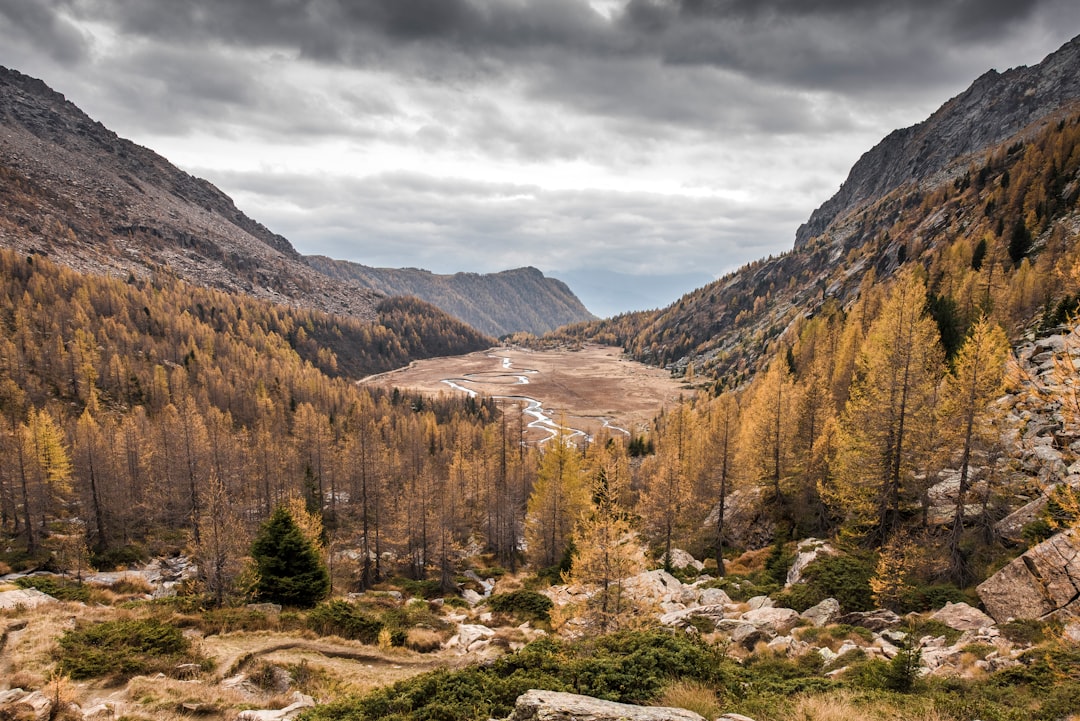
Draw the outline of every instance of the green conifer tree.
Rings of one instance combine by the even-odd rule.
[[[307,539],[286,508],[279,506],[269,520],[263,524],[252,546],[251,554],[256,563],[259,576],[257,595],[261,600],[297,607],[311,607],[328,594],[330,587],[329,576],[326,568],[312,544]]]

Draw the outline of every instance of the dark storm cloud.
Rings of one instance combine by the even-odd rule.
[[[57,62],[70,65],[85,60],[89,44],[86,36],[66,19],[48,2],[37,0],[0,0],[0,27],[8,27],[12,32],[0,34],[11,51],[14,45],[30,45],[49,54]]]
[[[582,0],[277,0],[188,0],[184,2],[147,2],[143,0],[0,0],[0,10],[15,18],[13,22],[42,37],[75,32],[65,16],[108,24],[136,43],[141,39],[176,50],[173,93],[215,105],[223,92],[239,88],[235,103],[243,103],[243,81],[258,82],[260,69],[248,66],[246,78],[223,66],[221,80],[200,70],[200,61],[227,65],[224,48],[281,52],[325,64],[374,70],[409,81],[421,79],[467,88],[496,82],[515,86],[522,95],[586,113],[698,128],[746,124],[767,133],[813,131],[816,122],[835,128],[836,115],[808,112],[803,94],[809,90],[911,98],[954,92],[983,71],[983,53],[962,61],[964,46],[983,47],[1023,27],[1072,21],[1080,28],[1080,5],[1068,0],[909,0],[905,2],[865,2],[853,0],[633,0],[609,21]],[[46,42],[70,58],[85,52],[77,42]],[[170,66],[132,64],[119,77]]]

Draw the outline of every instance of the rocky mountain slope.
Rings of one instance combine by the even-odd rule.
[[[637,313],[565,329],[560,337],[599,340],[623,345],[634,357],[682,372],[688,365],[727,384],[739,383],[779,346],[786,330],[801,318],[812,317],[827,302],[849,307],[865,282],[885,282],[905,263],[918,262],[926,271],[937,308],[964,309],[961,331],[975,314],[970,272],[986,274],[982,301],[993,303],[998,320],[1015,334],[1040,309],[1076,292],[1067,273],[1080,224],[1080,154],[1075,151],[1080,102],[1080,37],[1034,67],[987,73],[922,124],[894,132],[861,159],[842,188],[800,228],[792,252],[754,262],[658,311]]]
[[[860,158],[837,193],[816,210],[797,231],[795,245],[800,248],[846,217],[906,183],[938,185],[937,176],[961,159],[977,154],[1022,132],[1041,119],[1054,115],[1080,98],[1080,37],[1076,37],[1036,66],[1015,68],[1002,73],[990,69],[965,91],[947,102],[928,119],[911,127],[896,130]]]
[[[40,253],[77,270],[116,275],[145,277],[162,268],[191,283],[293,305],[372,320],[380,294],[364,287],[330,280],[307,265],[289,242],[239,211],[230,198],[206,181],[188,175],[152,151],[117,136],[39,80],[0,67],[0,240],[0,244],[28,254]]]
[[[185,173],[154,152],[117,136],[39,80],[0,66],[0,244],[26,254],[40,254],[81,271],[143,278],[163,268],[187,282],[300,307],[373,320],[379,300],[387,296],[417,296],[489,335],[500,335],[521,330],[542,333],[567,323],[594,318],[565,285],[530,268],[489,275],[463,274],[440,276],[413,269],[376,269],[326,258],[305,258],[284,238],[242,213],[228,196],[208,182]]]
[[[411,295],[431,303],[484,333],[497,336],[523,331],[540,334],[569,323],[591,320],[593,316],[566,285],[557,279],[545,277],[539,270],[529,267],[489,274],[461,273],[441,275],[414,268],[395,269],[370,267],[346,261],[335,260],[322,256],[308,256],[307,261],[312,267],[333,278],[356,282],[390,296]]]

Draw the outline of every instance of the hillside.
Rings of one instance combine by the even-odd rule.
[[[0,244],[25,254],[40,253],[78,270],[110,275],[147,277],[161,267],[192,283],[282,303],[373,320],[380,295],[365,288],[332,282],[307,266],[289,242],[240,212],[229,197],[206,181],[188,175],[152,151],[119,137],[39,81],[7,68],[0,68],[0,223]]]
[[[545,277],[539,270],[529,267],[489,274],[465,273],[441,275],[414,268],[395,269],[370,267],[347,261],[334,260],[323,256],[310,256],[305,259],[314,268],[330,277],[346,281],[353,281],[389,296],[411,295],[433,304],[484,333],[497,337],[520,331],[541,334],[566,324],[590,320],[594,318],[569,288],[557,279]]]
[[[901,266],[915,262],[929,273],[930,292],[953,345],[975,315],[969,286],[979,283],[991,291],[995,316],[1014,334],[1031,321],[1033,312],[1077,290],[1067,271],[1073,261],[1078,222],[1077,116],[1080,111],[1080,42],[1075,40],[1037,66],[987,74],[924,123],[892,134],[857,163],[844,187],[801,228],[791,252],[754,262],[656,312],[636,313],[564,329],[559,337],[617,342],[637,358],[682,372],[692,362],[697,373],[719,378],[726,385],[740,382],[777,348],[792,340],[778,341],[797,320],[812,316],[829,302],[850,306],[871,269],[877,281],[887,281]],[[963,318],[944,318],[945,309],[961,309]]]

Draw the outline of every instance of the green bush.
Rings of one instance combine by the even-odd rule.
[[[205,667],[207,662],[191,650],[190,642],[182,633],[180,629],[156,619],[109,621],[67,631],[59,640],[57,658],[62,672],[77,680],[105,676],[122,679],[137,675],[161,672],[169,675],[180,663],[200,663]]]
[[[953,644],[960,638],[962,632],[934,619],[926,618],[914,620],[908,632],[911,637],[918,639],[926,636],[939,637],[944,637],[948,644]]]
[[[438,581],[426,580],[396,579],[393,584],[400,586],[406,595],[419,598],[428,599],[438,598],[444,594]]]
[[[144,562],[148,558],[145,550],[140,547],[132,545],[128,545],[119,548],[111,549],[91,555],[91,565],[101,571],[109,571],[124,567],[130,567]]]
[[[936,584],[915,586],[902,595],[900,602],[900,612],[905,613],[930,611],[940,609],[947,603],[972,602],[971,598],[953,584]]]
[[[48,576],[36,575],[16,579],[14,583],[22,589],[34,588],[41,592],[63,601],[88,602],[90,595],[90,587],[58,576]]]
[[[867,560],[851,555],[821,555],[804,569],[801,582],[775,596],[779,604],[801,612],[828,598],[835,598],[840,604],[843,612],[866,611],[875,607],[869,581],[874,572],[873,565]]]
[[[673,677],[686,677],[709,681],[721,680],[725,669],[737,668],[735,663],[723,657],[718,651],[684,636],[660,632],[628,633],[624,632],[589,642],[566,644],[547,638],[533,643],[518,653],[507,655],[485,665],[455,671],[440,670],[409,679],[359,698],[346,699],[314,709],[306,718],[310,721],[373,721],[378,718],[393,721],[467,721],[504,717],[510,714],[516,698],[530,688],[567,691],[629,703],[642,703],[655,699]]]
[[[550,611],[553,607],[553,602],[546,596],[538,592],[526,589],[520,589],[508,593],[492,595],[487,602],[492,611],[512,615],[522,620],[550,622]]]
[[[999,626],[1000,633],[1008,640],[1017,644],[1031,645],[1041,643],[1046,640],[1046,623],[1033,619],[1013,619]]]
[[[307,613],[307,627],[321,635],[334,635],[371,644],[376,643],[380,632],[383,628],[383,622],[365,613],[353,604],[343,600],[334,600],[320,605]]]

